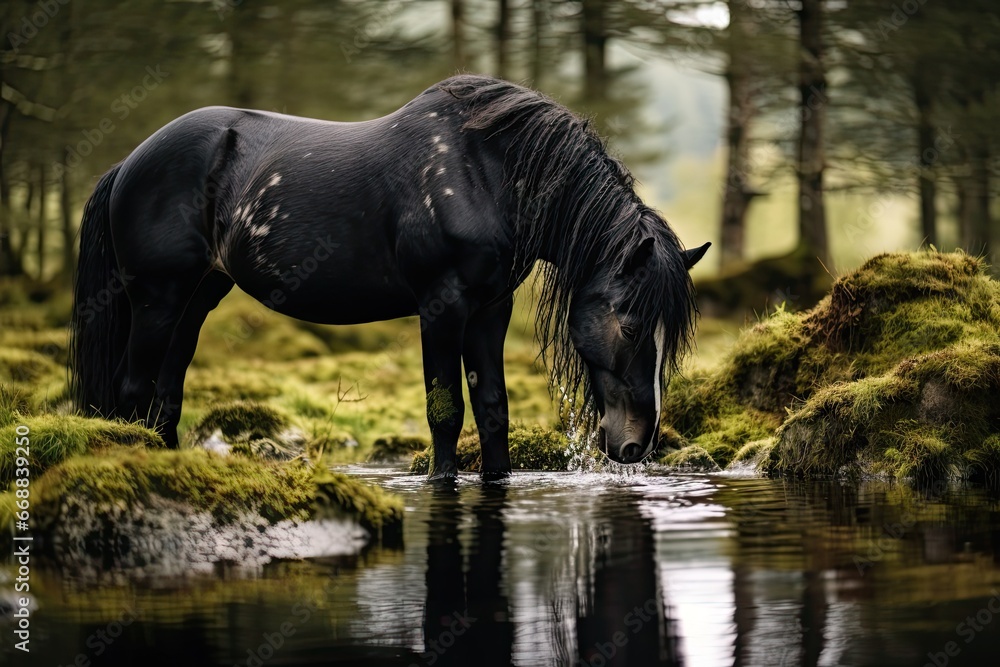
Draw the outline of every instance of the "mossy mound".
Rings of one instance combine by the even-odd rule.
[[[662,463],[678,470],[689,472],[715,472],[721,469],[710,454],[703,448],[697,445],[691,445],[682,449],[670,452],[661,459]]]
[[[541,470],[556,471],[567,470],[573,455],[567,437],[563,433],[536,425],[513,424],[509,430],[508,442],[512,468],[516,470]],[[478,432],[467,428],[460,436],[457,448],[458,470],[477,472],[482,468],[481,450]],[[432,446],[414,455],[411,465],[411,472],[425,473],[429,471],[433,453]]]
[[[11,418],[0,430],[0,488],[5,488],[13,480],[16,460],[17,427],[24,426],[29,429],[29,464],[33,479],[55,465],[75,456],[98,453],[106,449],[124,446],[140,448],[164,448],[164,441],[157,433],[138,424],[69,415],[65,416],[48,414],[33,416],[24,416],[19,412],[11,412],[7,415]]]
[[[212,406],[196,426],[192,429],[191,436],[195,443],[203,442],[218,430],[228,441],[249,441],[268,438],[276,438],[288,425],[288,418],[274,407],[252,400],[230,402]]]
[[[776,438],[768,448],[764,468],[770,472],[827,475],[847,470],[899,477],[955,475],[976,478],[994,478],[1000,470],[991,445],[1000,431],[1000,299],[1000,284],[988,277],[982,260],[960,253],[931,252],[882,254],[837,280],[828,296],[806,313],[794,314],[781,309],[744,331],[717,371],[674,379],[665,398],[664,414],[674,418],[672,425],[694,445],[702,446],[719,465],[759,456],[762,444],[753,452],[740,451],[748,444]]]
[[[391,435],[378,438],[374,441],[369,461],[390,461],[404,459],[427,449],[430,444],[426,438],[415,436],[408,436]]]
[[[104,551],[130,539],[129,530],[147,530],[165,512],[182,517],[197,517],[202,529],[201,541],[214,544],[227,527],[240,526],[234,535],[246,530],[253,539],[279,523],[286,534],[290,527],[313,521],[334,521],[344,525],[360,525],[373,538],[396,542],[401,532],[403,505],[398,498],[340,473],[314,468],[301,461],[286,463],[253,459],[242,456],[222,456],[196,449],[173,451],[116,447],[94,454],[75,456],[55,466],[33,481],[31,512],[32,535],[45,551],[59,557],[58,545],[67,541],[87,545],[100,542]],[[14,519],[15,501],[13,489],[0,496],[0,525],[7,526]],[[163,534],[157,538],[167,542],[191,539],[180,535]],[[183,532],[183,524],[170,529]]]

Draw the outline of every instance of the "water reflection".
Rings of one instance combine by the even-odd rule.
[[[37,572],[36,646],[29,664],[70,665],[80,653],[95,664],[156,664],[161,657],[177,664],[232,664],[501,665],[753,665],[788,667],[795,665],[925,665],[948,658],[950,665],[993,665],[1000,634],[1000,502],[975,488],[914,489],[883,484],[804,483],[718,477],[591,474],[522,474],[503,485],[484,485],[472,475],[447,488],[394,471],[354,468],[353,472],[388,487],[403,496],[407,506],[405,550],[375,549],[354,558],[270,564],[255,577],[218,575],[181,581],[82,580],[51,569]],[[108,628],[128,609],[138,610],[137,617],[99,657],[88,643],[94,633]],[[13,651],[6,641],[0,643],[0,663],[7,665]],[[292,622],[294,633],[275,639],[284,622]],[[268,637],[281,644],[266,661]]]

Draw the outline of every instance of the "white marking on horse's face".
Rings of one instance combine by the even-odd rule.
[[[439,143],[441,139],[440,135],[435,135],[432,139],[433,143],[437,144]]]
[[[428,115],[429,118],[433,118],[438,116],[437,112],[430,112]]]
[[[312,152],[309,152],[302,157],[305,158],[306,158],[312,155]]]
[[[274,186],[279,184],[281,180],[281,175],[275,172],[271,177],[271,178],[268,184],[270,186]]]
[[[430,195],[429,194],[425,196],[424,203],[425,207],[432,210],[432,199]]]
[[[269,218],[272,222],[277,216],[278,210],[280,206],[276,205],[272,208]]]
[[[655,328],[654,335],[654,340],[656,351],[656,364],[653,373],[653,377],[655,408],[655,419],[652,439],[644,452],[644,456],[648,454],[656,444],[659,436],[660,413],[662,401],[661,372],[665,341],[665,326],[662,317]]]
[[[399,123],[397,122],[391,126],[391,129],[393,129],[397,127]]]
[[[444,195],[447,196],[452,196],[454,195],[454,191],[450,188],[446,188],[444,191]]]
[[[448,145],[444,143],[439,143],[438,146],[438,152],[441,153],[447,153],[449,149]]]
[[[267,225],[255,225],[251,227],[250,232],[251,236],[256,238],[265,236],[270,230],[270,227]]]
[[[447,172],[445,167],[441,167],[437,170],[436,174],[438,175],[442,175]]]

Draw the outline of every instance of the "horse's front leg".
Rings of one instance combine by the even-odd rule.
[[[463,349],[466,377],[470,392],[470,398],[478,429],[482,452],[482,474],[485,479],[500,478],[510,475],[511,465],[508,444],[508,398],[506,390],[503,362],[504,341],[511,316],[513,301],[511,297],[502,302],[476,312],[470,318],[466,327]]]
[[[421,300],[420,317],[423,366],[427,404],[427,416],[433,443],[433,458],[430,474],[430,479],[454,478],[457,473],[456,446],[464,419],[465,406],[461,388],[461,351],[467,317],[467,308],[464,301],[446,287],[429,291],[427,298]]]

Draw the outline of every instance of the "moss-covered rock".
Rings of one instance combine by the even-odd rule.
[[[691,445],[682,449],[671,452],[661,459],[661,463],[675,469],[686,472],[715,472],[721,469],[709,452],[697,445]]]
[[[266,438],[276,438],[288,425],[288,418],[273,406],[251,400],[242,400],[212,406],[192,431],[191,436],[195,443],[201,443],[218,430],[226,440],[240,440],[247,441]]]
[[[404,459],[412,456],[416,453],[426,450],[431,445],[426,438],[415,436],[388,435],[375,440],[372,446],[372,452],[369,457],[369,461],[390,461]]]
[[[33,479],[37,477],[47,469],[71,457],[87,454],[95,454],[105,449],[121,446],[152,448],[164,448],[163,439],[155,432],[139,424],[70,415],[45,414],[34,416],[23,416],[19,413],[11,413],[9,422],[0,429],[0,488],[5,488],[13,480],[16,458],[17,427],[28,427],[30,444],[28,460]]]
[[[517,470],[567,470],[573,454],[570,448],[568,439],[563,433],[536,425],[512,424],[509,432],[508,440],[512,469]],[[480,471],[482,466],[481,451],[478,432],[467,428],[459,437],[457,449],[458,467],[459,471]],[[411,472],[425,473],[429,471],[433,453],[432,447],[414,455],[411,465]]]
[[[744,331],[717,371],[673,379],[665,400],[664,414],[674,417],[673,426],[694,445],[702,446],[723,467],[733,460],[760,460],[769,472],[825,475],[848,471],[897,477],[996,477],[998,470],[994,447],[1000,428],[1000,296],[1000,284],[988,276],[981,260],[964,254],[929,252],[880,254],[836,281],[829,295],[806,313],[792,314],[781,308]],[[760,442],[749,452],[744,446]]]
[[[200,565],[218,560],[248,560],[265,563],[269,558],[353,552],[371,540],[399,541],[404,507],[398,498],[343,474],[315,468],[299,460],[287,463],[257,460],[241,456],[221,456],[197,449],[175,451],[117,447],[94,454],[77,455],[54,466],[32,482],[31,529],[38,548],[56,558],[78,562],[91,558],[110,558],[126,568],[141,563],[159,562],[169,569],[185,564]],[[15,497],[12,489],[0,496],[0,525],[8,527],[15,516]],[[155,543],[163,548],[150,550]]]

